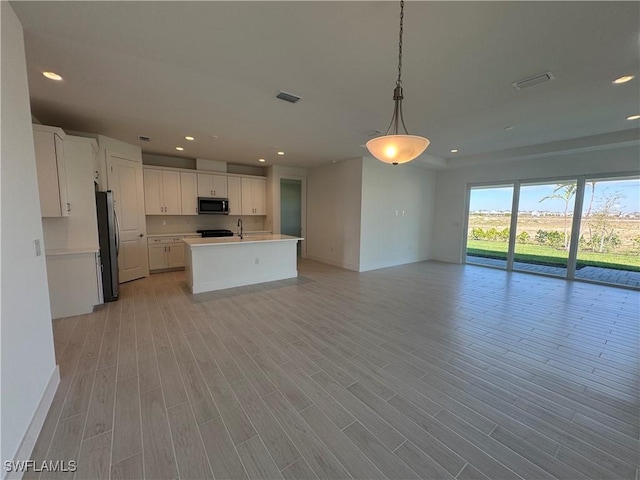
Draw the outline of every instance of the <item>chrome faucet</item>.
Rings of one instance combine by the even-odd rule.
[[[242,218],[239,218],[237,224],[237,225],[239,228],[240,229],[238,234],[241,240],[242,238],[243,240],[243,223]]]

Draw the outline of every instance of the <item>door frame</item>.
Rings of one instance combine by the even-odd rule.
[[[306,258],[307,254],[307,249],[306,247],[307,241],[305,237],[307,230],[307,177],[285,174],[276,174],[275,178],[277,186],[277,198],[275,195],[277,208],[274,208],[273,215],[273,233],[281,234],[281,218],[280,214],[281,210],[281,180],[299,180],[301,183],[301,236],[303,239],[301,242],[301,249],[300,253],[302,258]]]

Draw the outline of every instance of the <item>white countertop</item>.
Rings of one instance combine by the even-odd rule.
[[[186,233],[173,233],[151,234],[147,234],[147,237],[152,237],[150,238],[159,237],[168,237],[187,236],[200,237],[200,234],[195,232],[188,232]]]
[[[45,256],[67,255],[90,254],[94,254],[99,252],[99,247],[88,247],[84,248],[80,248],[58,249],[49,249],[45,250]]]
[[[147,238],[164,237],[176,237],[180,236],[185,237],[185,236],[200,237],[201,235],[196,232],[188,232],[186,233],[169,233],[151,234],[147,234]],[[246,236],[250,235],[253,236],[257,234],[269,234],[272,232],[264,229],[260,231],[248,231],[243,234]]]
[[[277,234],[267,234],[263,235],[252,235],[248,237],[246,235],[242,240],[239,236],[227,237],[199,238],[186,238],[182,241],[191,247],[201,247],[214,245],[237,244],[247,244],[269,242],[296,241],[303,240],[303,238],[293,236]]]

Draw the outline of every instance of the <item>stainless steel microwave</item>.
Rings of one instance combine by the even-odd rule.
[[[229,215],[229,202],[227,198],[218,198],[198,197],[198,214],[214,214]]]

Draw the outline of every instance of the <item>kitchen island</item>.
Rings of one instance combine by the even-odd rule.
[[[187,238],[183,239],[185,246],[185,265],[187,281],[191,292],[195,294],[260,283],[297,277],[297,244],[302,238],[286,235],[270,234],[268,235],[255,235],[247,237]]]

